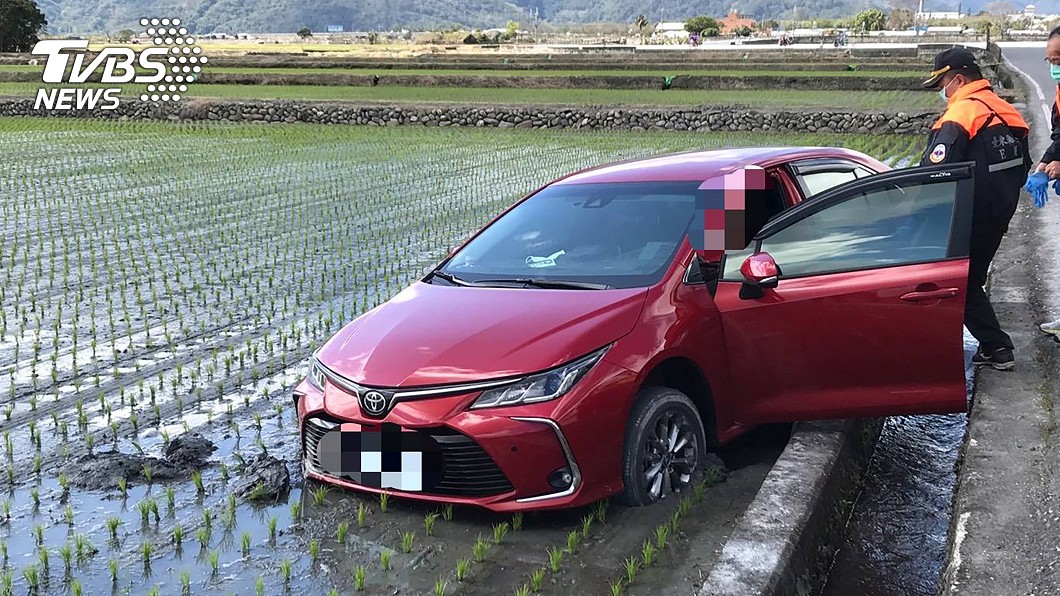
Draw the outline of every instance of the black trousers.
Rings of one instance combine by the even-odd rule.
[[[1009,336],[1001,327],[991,303],[984,290],[989,267],[1009,226],[1010,221],[1018,205],[1018,201],[1012,201],[1011,204],[977,209],[973,217],[973,222],[969,256],[970,260],[968,286],[965,314],[965,325],[973,336],[979,341],[981,351],[986,354],[991,354],[1000,349],[1013,349],[1013,344]]]

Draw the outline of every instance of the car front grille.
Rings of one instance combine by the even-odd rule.
[[[424,486],[424,493],[449,496],[480,497],[501,494],[513,490],[511,483],[489,455],[470,437],[449,428],[438,427],[416,431],[431,437],[441,448],[443,474],[433,486]],[[335,477],[324,470],[319,462],[318,445],[326,433],[341,424],[340,420],[318,416],[307,417],[303,429],[303,454],[310,469],[315,473]],[[351,480],[340,476],[344,480]]]

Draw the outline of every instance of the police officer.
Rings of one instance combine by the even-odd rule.
[[[1017,206],[1020,193],[1032,164],[1028,143],[1029,127],[1017,110],[994,93],[988,81],[984,79],[973,54],[963,47],[955,47],[937,54],[930,78],[922,84],[927,88],[937,88],[948,108],[933,126],[921,165],[975,161],[974,204],[970,251],[969,279],[964,324],[979,342],[980,348],[973,360],[977,365],[989,365],[998,370],[1008,370],[1015,366],[1012,340],[1002,329],[984,289],[989,265],[997,251]]]

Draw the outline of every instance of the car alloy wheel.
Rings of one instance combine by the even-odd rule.
[[[623,466],[623,477],[625,488],[618,500],[632,506],[647,505],[687,488],[699,478],[706,447],[705,432],[699,413],[689,398],[681,392],[671,388],[648,388],[639,393],[633,406],[627,426]]]
[[[656,500],[673,491],[688,486],[699,459],[699,451],[691,422],[683,413],[673,410],[668,410],[655,421],[653,433],[647,436],[642,448],[644,476],[649,486],[649,493],[652,499]]]

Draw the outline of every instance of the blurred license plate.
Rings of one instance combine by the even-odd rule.
[[[436,482],[441,470],[441,453],[439,444],[426,433],[406,429],[395,424],[363,425],[355,423],[345,423],[323,435],[318,446],[318,461],[324,472],[366,487],[414,492],[424,491]]]

